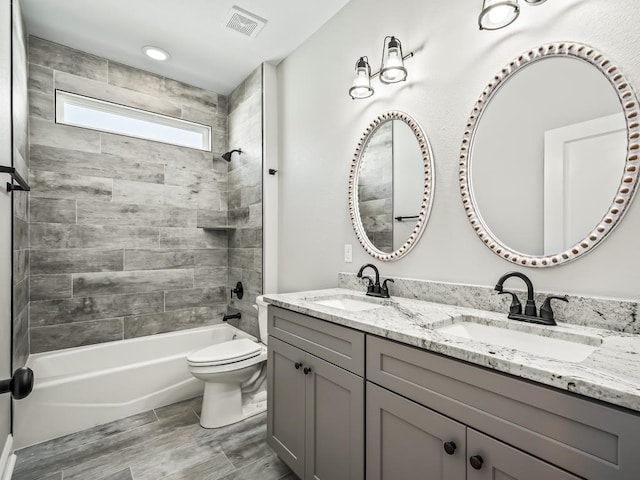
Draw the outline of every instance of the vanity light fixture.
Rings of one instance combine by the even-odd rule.
[[[160,61],[164,61],[169,60],[170,56],[168,52],[158,47],[152,46],[144,46],[142,49],[143,53],[153,60]]]
[[[374,91],[369,80],[379,75],[381,83],[390,84],[405,81],[407,77],[407,70],[404,64],[404,60],[413,56],[413,52],[403,56],[402,47],[400,40],[393,36],[387,36],[384,40],[381,65],[380,70],[372,75],[368,59],[366,56],[360,57],[356,63],[355,72],[355,77],[352,86],[349,90],[349,94],[352,99],[360,99],[367,98],[373,95]]]
[[[495,30],[503,28],[511,24],[518,18],[520,11],[520,7],[517,0],[484,0],[482,10],[478,18],[478,23],[481,30]],[[524,0],[528,4],[534,6],[544,3],[547,0]]]

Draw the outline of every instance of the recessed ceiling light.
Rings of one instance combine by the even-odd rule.
[[[152,46],[146,46],[141,49],[147,56],[154,60],[161,61],[167,61],[170,57],[169,53],[162,49],[158,47]]]

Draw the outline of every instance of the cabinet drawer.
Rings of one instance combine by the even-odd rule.
[[[589,479],[636,480],[640,471],[640,457],[637,453],[637,445],[640,429],[640,415],[610,407],[556,390],[422,350],[376,337],[367,336],[367,379],[470,426],[560,467]]]
[[[364,377],[364,333],[312,317],[269,305],[268,310],[268,330],[269,334],[356,374]]]

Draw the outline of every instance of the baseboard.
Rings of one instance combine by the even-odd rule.
[[[0,457],[0,480],[10,480],[12,475],[16,459],[15,455],[12,454],[13,438],[11,434],[9,434],[6,439],[2,453]]]

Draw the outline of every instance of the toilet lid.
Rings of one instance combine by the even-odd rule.
[[[258,355],[261,350],[261,345],[258,343],[246,338],[242,338],[220,343],[194,352],[187,357],[188,363],[193,364],[219,365],[237,362],[251,358]]]

